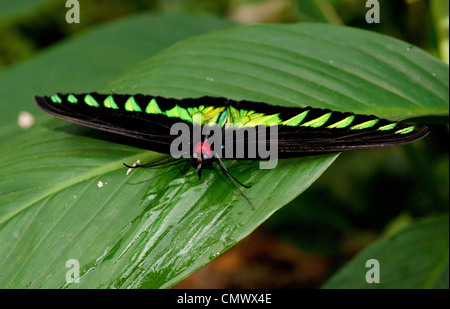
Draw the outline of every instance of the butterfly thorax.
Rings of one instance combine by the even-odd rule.
[[[210,144],[208,142],[204,141],[202,142],[198,142],[195,147],[194,149],[193,158],[196,159],[197,162],[202,162],[203,160],[207,160],[212,158],[212,148]]]

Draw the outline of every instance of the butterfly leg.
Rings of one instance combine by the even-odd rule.
[[[203,163],[198,163],[197,170],[198,168],[198,175],[200,181],[201,178],[202,164]]]
[[[253,205],[249,199],[241,190],[236,182],[237,182],[244,187],[249,188],[238,181],[229,173],[219,156],[216,155],[219,165],[225,174],[231,181],[239,192],[247,201],[250,205],[253,211],[255,209]]]
[[[188,160],[186,160],[186,163],[183,169],[179,168],[180,172],[184,175],[187,171],[189,169],[190,161]]]

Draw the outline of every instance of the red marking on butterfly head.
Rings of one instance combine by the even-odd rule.
[[[210,144],[206,142],[198,142],[194,149],[194,158],[197,158],[197,160],[206,159],[211,158],[212,154],[212,148]]]

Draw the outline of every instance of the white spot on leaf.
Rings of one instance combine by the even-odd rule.
[[[19,114],[18,119],[18,125],[23,129],[29,129],[34,123],[34,118],[29,112],[25,111],[21,111]]]

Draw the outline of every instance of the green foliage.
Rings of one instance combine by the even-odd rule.
[[[381,160],[363,159],[351,169],[341,168],[328,186],[339,188],[331,200],[325,195],[300,195],[328,168],[339,154],[333,154],[280,161],[275,170],[260,170],[257,162],[230,161],[226,163],[229,172],[253,187],[245,191],[256,207],[254,212],[219,171],[205,171],[200,182],[193,170],[182,176],[176,167],[161,169],[138,169],[127,175],[122,163],[147,162],[159,158],[160,154],[95,138],[94,131],[43,115],[30,100],[33,95],[60,92],[99,91],[125,93],[143,93],[181,98],[208,95],[258,101],[287,106],[310,106],[372,114],[393,119],[433,117],[436,122],[448,123],[448,66],[417,47],[382,35],[346,27],[317,24],[264,25],[231,27],[231,23],[211,17],[175,15],[142,15],[105,25],[47,50],[33,59],[10,68],[0,74],[0,159],[0,287],[29,288],[83,287],[90,288],[161,288],[170,287],[220,255],[248,235],[278,210],[293,200],[299,217],[336,230],[356,230],[351,221],[335,208],[345,195],[353,196],[353,210],[356,214],[367,195],[343,190],[356,185],[345,182],[345,175],[369,165],[369,170],[377,170]],[[449,279],[442,275],[448,262],[448,215],[420,223],[383,238],[338,272],[325,287],[346,287],[343,282],[348,279],[348,287],[366,287],[361,281],[365,260],[377,256],[392,274],[385,287],[430,287],[445,286]],[[24,108],[39,116],[36,127],[22,133],[14,124],[17,113]],[[82,266],[81,284],[66,284],[66,262],[76,258]],[[445,162],[436,167],[425,157],[426,170],[448,182],[448,173],[437,173],[448,166]],[[393,264],[387,260],[386,252],[397,250]],[[409,271],[395,272],[396,266],[407,265]],[[432,209],[446,213],[446,207]],[[432,235],[439,235],[439,240],[431,241]],[[424,264],[427,259],[437,262]]]
[[[415,289],[422,288],[444,288],[445,279],[448,289],[448,266],[449,252],[448,248],[449,238],[449,219],[447,215],[419,222],[386,237],[375,243],[362,252],[345,267],[338,272],[325,284],[324,288],[411,288]],[[380,265],[380,278],[379,283],[368,284],[364,274],[371,268],[366,266],[366,261],[376,258]]]

